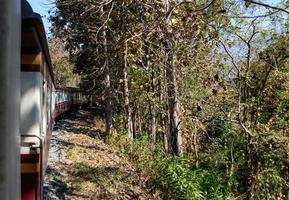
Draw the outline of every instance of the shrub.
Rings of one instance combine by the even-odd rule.
[[[201,182],[202,176],[197,172],[199,171],[192,170],[190,160],[184,157],[174,156],[163,160],[159,163],[160,169],[160,178],[163,186],[169,190],[175,199],[203,199],[203,194],[201,186]]]

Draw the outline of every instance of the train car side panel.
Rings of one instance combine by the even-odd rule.
[[[20,132],[24,134],[31,134],[40,133],[41,129],[40,119],[41,115],[40,110],[40,104],[41,106],[40,97],[41,89],[39,85],[40,83],[41,85],[41,76],[39,73],[33,72],[21,72],[21,105],[20,120],[21,118]]]

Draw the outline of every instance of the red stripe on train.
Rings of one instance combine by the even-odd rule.
[[[39,174],[37,173],[30,173],[26,174],[21,174],[21,199],[24,200],[36,200],[36,199],[40,200],[40,195]]]

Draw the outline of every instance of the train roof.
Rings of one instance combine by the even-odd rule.
[[[22,0],[21,2],[22,20],[22,32],[25,32],[23,37],[22,35],[22,42],[24,45],[24,49],[41,48],[43,52],[51,75],[52,81],[54,84],[54,77],[52,67],[51,58],[49,52],[48,44],[47,42],[46,35],[43,23],[41,16],[37,13],[35,13],[30,5],[26,0]],[[31,39],[34,38],[34,40]]]

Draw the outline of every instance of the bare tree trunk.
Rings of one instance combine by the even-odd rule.
[[[155,105],[155,101],[151,101],[150,111],[151,115],[151,129],[150,127],[152,140],[155,146],[156,143],[156,114]]]
[[[150,127],[149,129],[151,134],[151,138],[153,142],[154,147],[156,143],[156,118],[155,99],[155,86],[154,79],[155,77],[154,70],[151,65],[150,60],[148,47],[146,49],[146,59],[145,57],[146,62],[146,66],[149,72],[149,103],[150,121]],[[150,44],[145,45],[147,46]]]
[[[126,47],[124,57],[124,66],[123,70],[124,80],[124,102],[126,121],[126,128],[128,133],[128,137],[131,143],[132,141],[133,143],[133,139],[132,122],[131,111],[129,97],[128,79],[127,66],[127,44],[126,42]]]
[[[169,140],[170,142],[169,131],[169,125],[168,127],[169,123],[168,116],[167,114],[164,119],[164,121],[166,125],[164,135],[164,147],[165,151],[167,154],[170,153],[171,149],[170,151],[171,147],[170,149],[170,144]]]
[[[167,127],[168,122],[168,118],[167,114],[164,114],[163,112],[164,110],[162,109],[159,116],[160,120],[159,124],[160,122],[161,131],[163,135],[163,139],[164,149],[166,153],[169,153],[169,143],[168,145],[169,140],[168,136],[169,130]],[[162,92],[162,86],[160,82],[159,84],[159,100],[161,105],[164,105],[164,100]]]
[[[125,42],[125,47],[123,61],[123,87],[124,101],[125,119],[125,128],[127,132],[129,140],[132,144],[134,136],[133,131],[132,114],[130,106],[129,93],[128,79],[128,75],[127,68],[128,70],[127,61],[128,45],[128,41]],[[121,18],[121,29],[124,30],[125,30],[125,22],[124,15],[122,15]],[[125,2],[123,1],[121,5],[121,10],[123,13],[123,11],[125,7]]]
[[[196,166],[198,169],[199,164],[199,160],[198,149],[198,137],[197,130],[193,130],[192,133],[193,142],[194,150],[194,154],[196,161]]]
[[[109,60],[108,50],[107,35],[107,26],[105,25],[103,29],[103,45],[105,57],[104,63],[104,67],[105,85],[105,111],[106,129],[106,133],[108,137],[111,135],[111,131],[113,123],[112,116],[112,96],[111,81],[110,77]],[[102,8],[102,13],[103,11],[103,6]]]
[[[131,129],[133,137],[134,138],[136,138],[136,116],[137,114],[136,109],[136,105],[134,105],[132,106],[131,117]]]
[[[140,133],[140,123],[139,125],[140,121],[140,116],[139,107],[139,103],[136,103],[134,113],[135,111],[135,117],[134,122],[133,122],[135,127],[133,128],[135,129],[134,132],[134,138],[138,137],[138,136]]]
[[[183,152],[183,142],[181,128],[181,122],[180,115],[181,117],[178,99],[177,86],[175,74],[174,57],[173,45],[174,43],[174,37],[173,33],[171,29],[171,17],[169,13],[168,15],[166,21],[167,31],[167,35],[165,43],[165,61],[166,77],[167,83],[168,105],[169,116],[170,128],[170,137],[172,149],[172,153],[177,154],[182,154]],[[168,14],[170,10],[170,7],[169,0],[164,0],[165,6],[167,12]]]
[[[172,51],[169,51],[167,55],[166,62],[166,75],[167,83],[168,101],[168,105],[169,117],[171,141],[172,149],[172,153],[177,154],[182,154],[183,152],[182,140],[181,123],[179,105],[177,97],[178,96],[177,91],[175,74],[174,67],[173,55]]]
[[[138,133],[136,134],[141,134],[142,130],[142,116],[141,111],[139,106],[138,104],[137,111],[137,119],[138,123],[137,121],[138,125],[137,131]]]
[[[159,80],[158,89],[159,100],[162,110],[161,108],[160,117],[160,124],[163,134],[163,143],[166,154],[168,154],[170,153],[169,136],[170,129],[169,128],[169,122],[168,115],[169,117],[166,98],[167,91],[167,87],[165,87],[166,83],[166,71],[164,68],[160,68],[160,72],[162,77],[163,82]],[[165,51],[163,51],[163,54],[165,54]],[[163,61],[164,64],[165,60],[165,58]]]

